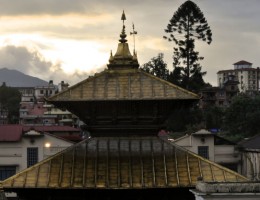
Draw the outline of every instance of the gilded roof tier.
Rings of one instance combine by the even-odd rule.
[[[164,80],[147,73],[140,69],[130,69],[112,70],[110,69],[94,75],[62,92],[59,93],[49,98],[50,101],[83,101],[106,100],[150,100],[173,99],[199,99],[199,96],[193,93],[179,87]]]
[[[84,189],[134,189],[157,188],[195,187],[198,177],[206,182],[243,182],[248,180],[239,174],[212,162],[182,148],[161,138],[154,136],[145,137],[100,137],[87,139],[53,156],[48,158],[29,168],[3,181],[2,184],[3,189],[18,188],[55,188],[59,189],[68,188],[75,189],[79,188]]]
[[[199,96],[162,79],[158,78],[139,69],[139,65],[135,49],[132,56],[126,39],[124,20],[126,20],[124,11],[121,18],[123,21],[123,26],[119,41],[117,50],[115,55],[110,54],[108,69],[94,75],[62,92],[59,93],[48,100],[53,101],[84,101],[107,100],[149,100],[172,99],[199,99]],[[133,29],[133,34],[138,33]]]

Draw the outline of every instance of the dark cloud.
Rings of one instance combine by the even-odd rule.
[[[74,84],[79,81],[87,77],[93,72],[87,73],[78,71],[73,74],[67,74],[62,70],[61,63],[54,63],[46,60],[37,50],[31,51],[27,48],[22,46],[14,46],[11,45],[0,48],[0,68],[14,69],[24,73],[25,74],[40,78],[46,81],[53,80],[57,84],[62,80],[70,84]]]
[[[19,47],[13,46],[9,45],[11,46],[6,46],[1,49],[0,50],[0,66],[18,70],[28,74],[41,74],[48,73],[53,66],[54,68],[54,64],[45,60],[38,51],[30,51],[25,47]]]
[[[89,0],[32,0],[0,0],[0,11],[1,15],[39,15],[43,14],[58,15],[70,13],[84,13],[99,14],[105,12],[113,12],[116,8],[116,10],[120,9],[120,10],[125,8],[143,5],[148,2],[147,0],[143,1],[135,0],[128,1],[124,0],[112,0],[114,1],[102,0],[97,1]]]
[[[15,0],[9,1],[11,0],[0,0],[0,11],[1,15],[38,15],[45,14],[58,15],[66,13],[72,13],[76,12],[79,13],[83,13],[88,7],[88,2],[83,0],[47,0]]]

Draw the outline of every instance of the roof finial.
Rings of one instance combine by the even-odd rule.
[[[124,20],[126,20],[126,15],[125,17],[124,9],[121,17],[121,20],[123,20],[123,28],[121,33],[120,36],[121,39],[119,40],[121,43],[125,43],[128,41],[125,39],[127,35],[125,33],[125,29]]]
[[[126,20],[126,15],[125,17],[124,9],[121,17],[121,20],[123,20],[123,26],[124,24],[124,20]]]
[[[133,35],[134,47],[134,54],[135,52],[135,36],[137,33],[137,31],[135,31],[134,23],[132,24],[133,32],[130,32],[130,35]]]

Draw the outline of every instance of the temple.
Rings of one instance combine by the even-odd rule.
[[[198,180],[209,182],[244,182],[248,180],[239,174],[201,157],[168,141],[167,135],[157,135],[164,126],[173,110],[191,106],[198,101],[199,97],[195,94],[145,72],[140,69],[136,52],[130,53],[126,37],[124,21],[126,18],[124,13],[122,14],[123,26],[116,53],[110,55],[109,62],[105,70],[49,98],[49,102],[61,108],[65,108],[79,117],[86,125],[83,130],[89,133],[85,140],[3,181],[0,185],[5,192],[11,191],[16,192],[20,199],[123,199],[182,199],[187,200],[196,199],[189,189],[194,189]]]

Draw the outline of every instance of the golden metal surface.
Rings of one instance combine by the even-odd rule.
[[[53,96],[48,99],[50,102],[55,101],[82,101],[105,100],[144,100],[181,99],[199,99],[199,96],[193,93],[161,79],[137,69],[127,69],[123,70],[106,70],[75,85],[66,90],[59,93]]]
[[[205,182],[238,182],[249,181],[239,174],[212,162],[173,144],[154,136],[149,137],[122,137],[118,138],[112,137],[105,137],[91,138],[81,142],[13,176],[2,182],[2,188],[97,188],[125,189],[136,188],[161,188],[184,187],[194,187],[198,177],[202,177]]]

